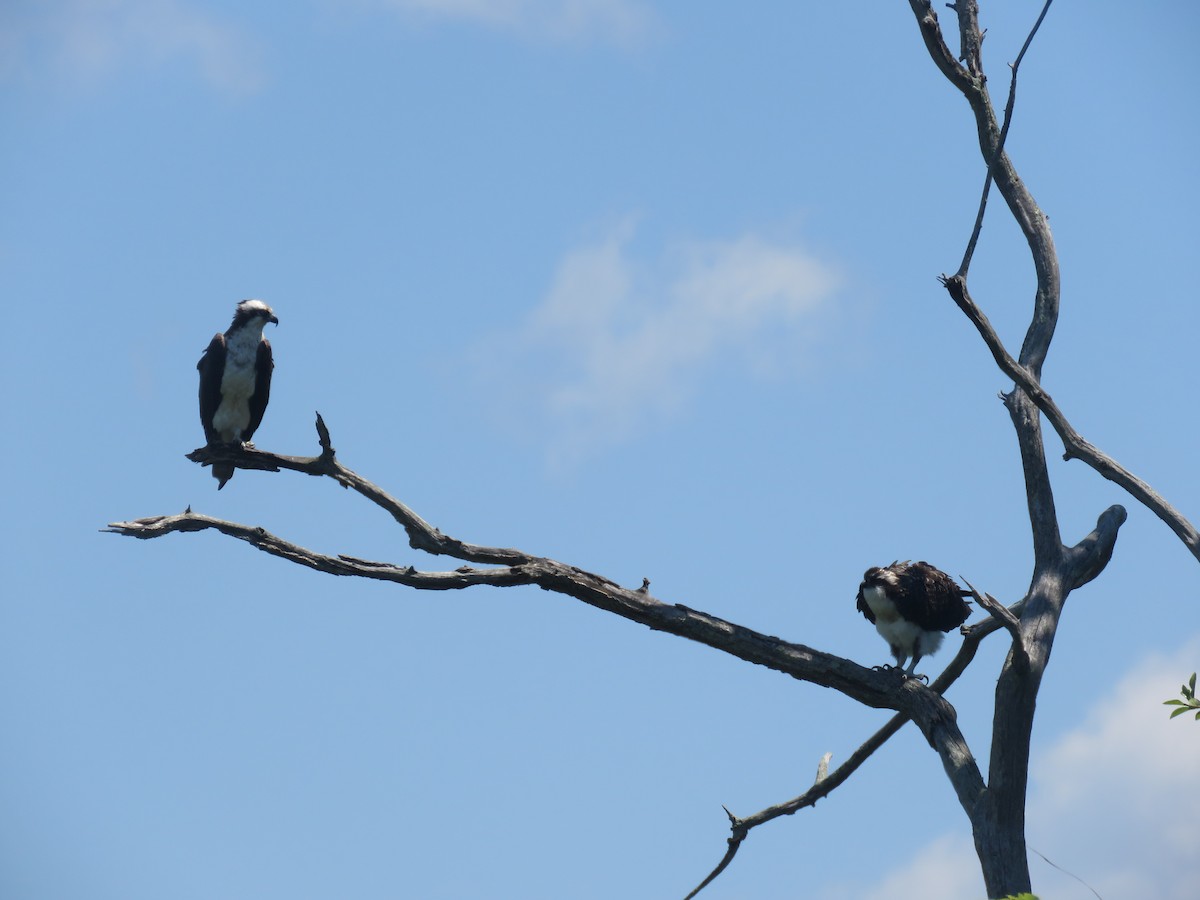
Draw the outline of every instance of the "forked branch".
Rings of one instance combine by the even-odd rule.
[[[572,597],[651,628],[696,641],[801,680],[832,688],[869,706],[903,711],[918,723],[932,744],[949,746],[962,739],[956,728],[945,729],[946,711],[938,706],[940,699],[918,684],[898,682],[892,674],[870,670],[846,659],[766,635],[679,604],[666,604],[651,595],[646,584],[634,589],[625,588],[608,579],[567,564],[514,549],[470,544],[442,533],[393,496],[338,462],[324,421],[318,413],[316,425],[322,451],[317,457],[284,456],[256,449],[233,446],[206,447],[189,454],[189,458],[204,465],[225,460],[240,468],[276,471],[287,470],[331,478],[389,512],[405,530],[412,548],[474,564],[443,572],[419,571],[412,566],[364,560],[348,555],[330,556],[296,545],[261,528],[212,518],[187,510],[183,513],[110,523],[106,531],[147,540],[178,532],[214,530],[248,543],[269,554],[329,574],[390,581],[421,590],[450,590],[482,585],[501,586],[532,585]]]
[[[1192,554],[1200,561],[1200,531],[1149,485],[1083,438],[1072,426],[1040,383],[1040,369],[1057,321],[1059,282],[1057,258],[1047,222],[1025,186],[1020,182],[1003,148],[1013,116],[1018,70],[1053,1],[1047,0],[1013,63],[1008,97],[1002,125],[998,129],[986,89],[980,58],[982,39],[976,0],[968,0],[955,4],[966,67],[958,63],[946,43],[930,0],[909,0],[931,58],[951,83],[963,93],[975,114],[982,152],[988,164],[983,193],[967,249],[957,274],[941,279],[949,294],[978,330],[999,366],[1044,414],[1064,444],[1064,459],[1078,459],[1121,487],[1168,525]],[[1028,242],[1039,281],[1034,314],[1019,362],[1006,350],[986,316],[969,295],[966,276],[983,221],[989,187],[995,179]]]
[[[851,775],[910,720],[906,714],[901,713],[894,716],[851,754],[843,763],[823,777],[819,776],[813,785],[798,796],[743,818],[737,817],[726,808],[731,830],[726,852],[716,866],[684,900],[691,900],[725,871],[752,830],[777,818],[792,815],[815,804],[849,779]],[[963,626],[964,641],[956,655],[928,688],[940,696],[960,677],[974,658],[983,639],[998,630],[998,623],[991,618],[973,626]],[[983,791],[982,781],[976,783],[968,766],[960,783],[969,796]],[[1024,601],[1013,606],[1018,612]]]
[[[229,462],[240,468],[274,471],[288,470],[332,478],[344,487],[352,489],[386,511],[405,529],[412,547],[433,555],[445,555],[468,562],[487,564],[511,565],[527,560],[529,555],[513,549],[478,546],[459,541],[444,535],[400,501],[346,467],[337,460],[328,429],[319,411],[316,415],[316,427],[322,452],[316,457],[285,456],[238,445],[214,445],[198,449],[188,454],[187,458],[204,466],[217,462]]]
[[[1044,415],[1064,444],[1064,460],[1077,459],[1083,461],[1103,477],[1117,484],[1168,525],[1195,557],[1200,561],[1200,534],[1192,523],[1149,485],[1081,436],[1037,379],[1008,352],[988,318],[971,297],[965,278],[955,275],[943,278],[943,283],[953,300],[976,328],[1000,369],[1026,394]]]
[[[956,274],[964,279],[967,275],[982,228],[991,186],[993,182],[995,168],[1003,151],[1011,123],[1015,103],[1018,69],[1045,17],[1053,0],[1047,0],[1042,10],[1011,67],[1010,87],[1002,125],[996,147],[987,163],[984,183],[975,223],[959,268]],[[978,25],[977,18],[963,17],[963,26],[965,55],[970,53],[979,67],[977,74],[982,75],[981,47],[983,34],[977,31]],[[974,36],[978,32],[979,42],[974,44]],[[965,48],[973,45],[972,53]]]

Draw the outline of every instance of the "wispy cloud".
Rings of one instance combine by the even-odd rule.
[[[260,87],[264,78],[252,42],[232,25],[199,6],[177,0],[46,0],[7,11],[0,20],[0,46],[6,53],[0,78],[42,78],[47,70],[80,83],[88,83],[123,69],[183,60],[195,66],[202,78],[222,91],[249,92]]]
[[[453,20],[517,33],[530,37],[554,40],[596,40],[625,45],[637,44],[653,32],[656,20],[650,9],[638,0],[375,0],[380,4],[407,15],[436,19]]]
[[[1200,657],[1200,637],[1194,638],[1173,654],[1152,656],[1130,671],[1109,695],[1097,697],[1083,722],[1034,759],[1027,822],[1028,844],[1075,878],[1030,854],[1035,893],[1058,900],[1096,900],[1092,887],[1107,899],[1152,897],[1158,900],[1189,900],[1200,882],[1200,784],[1196,764],[1200,757],[1200,726],[1189,719],[1171,721],[1163,701],[1175,696]],[[852,896],[866,898],[917,896],[931,900],[957,900],[984,895],[972,841],[963,835],[938,837],[904,867],[888,874],[873,886],[855,889]]]
[[[634,223],[626,221],[598,240],[569,253],[560,264],[546,296],[514,333],[490,336],[486,357],[488,378],[512,385],[538,420],[538,432],[548,435],[551,462],[568,464],[590,448],[616,443],[685,405],[699,379],[714,366],[760,371],[802,354],[806,336],[840,282],[834,269],[800,244],[777,243],[749,234],[727,241],[688,241],[648,261],[633,254]]]

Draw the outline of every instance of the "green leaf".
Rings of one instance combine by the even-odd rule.
[[[1183,701],[1176,699],[1171,699],[1163,702],[1164,705],[1175,705],[1182,706],[1186,705]]]
[[[1191,677],[1189,683],[1192,692],[1194,693],[1196,686],[1197,677],[1197,673],[1194,672]]]
[[[1169,718],[1172,719],[1191,710],[1187,707],[1182,707],[1173,711],[1172,711]]]

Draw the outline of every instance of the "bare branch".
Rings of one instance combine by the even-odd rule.
[[[689,893],[684,900],[691,900],[718,877],[730,864],[752,829],[782,816],[791,815],[802,809],[813,806],[820,799],[826,796],[843,783],[877,750],[909,720],[908,715],[895,715],[879,730],[850,755],[845,762],[823,778],[819,778],[811,787],[796,798],[770,807],[743,819],[737,817],[725,809],[731,824],[731,833],[727,841],[727,850],[717,865],[696,888]]]
[[[352,489],[389,513],[407,532],[411,547],[435,555],[447,555],[464,561],[488,564],[516,564],[528,558],[527,554],[512,549],[480,546],[461,542],[444,535],[400,501],[338,462],[331,444],[329,431],[322,417],[316,413],[316,427],[323,453],[315,457],[286,456],[235,445],[216,445],[198,449],[186,455],[188,459],[206,466],[216,462],[229,462],[240,468],[279,471],[283,469],[332,478],[345,487]]]
[[[327,573],[390,581],[423,590],[459,589],[483,584],[495,586],[533,585],[565,595],[655,629],[684,637],[801,680],[833,688],[869,706],[903,711],[917,722],[932,744],[952,745],[961,738],[945,725],[954,715],[923,694],[927,689],[861,666],[849,660],[766,635],[682,605],[665,604],[651,595],[647,579],[638,589],[625,589],[608,579],[561,562],[512,549],[473,545],[443,534],[394,497],[337,461],[324,421],[318,415],[317,428],[323,452],[315,458],[284,456],[254,449],[233,446],[207,447],[188,455],[196,462],[228,461],[239,467],[279,471],[284,469],[333,478],[388,511],[407,532],[411,546],[431,554],[448,556],[470,563],[492,563],[496,568],[461,567],[453,572],[420,572],[412,567],[369,561],[347,555],[329,556],[295,545],[261,528],[221,520],[190,512],[111,523],[106,531],[146,540],[172,533],[211,529],[247,542],[266,553]]]
[[[819,761],[816,776],[814,780],[814,784],[818,784],[828,776],[828,771],[829,763],[832,758],[832,752],[826,752]]]
[[[948,68],[944,58],[948,52],[939,30],[934,35],[928,22],[931,15],[936,28],[936,18],[928,2],[909,0],[932,59],[947,78],[965,97],[974,115],[981,154],[1014,219],[1022,231],[1030,250],[1037,277],[1034,315],[1022,346],[1020,360],[1038,377],[1057,323],[1060,294],[1060,276],[1057,257],[1048,221],[1025,184],[1018,176],[1000,141],[1001,132],[982,72],[972,74],[956,62]],[[977,50],[983,39],[978,20],[978,4],[973,0],[964,0],[953,7],[957,13],[964,55],[978,63],[980,58]]]
[[[533,577],[516,567],[477,569],[464,566],[452,572],[420,572],[411,567],[367,561],[344,555],[335,557],[321,554],[282,539],[260,527],[243,525],[195,513],[189,511],[171,516],[155,516],[129,521],[112,523],[102,531],[143,539],[151,539],[177,532],[195,532],[211,529],[246,542],[268,554],[332,575],[361,577],[392,582],[426,590],[442,590],[459,589],[481,584],[508,586],[533,583]]]
[[[948,80],[965,93],[975,88],[975,78],[958,61],[946,43],[935,11],[930,0],[908,0],[920,27],[922,37],[932,59]]]
[[[1112,557],[1119,529],[1127,519],[1127,513],[1123,506],[1113,505],[1103,512],[1098,519],[1096,528],[1076,545],[1068,551],[1068,570],[1071,576],[1071,591],[1098,577]]]
[[[1012,610],[1005,606],[989,594],[982,593],[972,584],[964,578],[966,584],[976,602],[1003,627],[1008,630],[1012,638],[1014,653],[1027,660],[1027,654],[1025,649],[1019,620]]]
[[[975,223],[959,268],[956,274],[965,279],[982,229],[988,198],[993,180],[995,167],[1004,147],[1011,123],[1014,109],[1018,69],[1045,17],[1053,0],[1047,0],[1042,11],[1032,28],[1014,62],[1011,66],[1011,74],[1009,94],[1004,113],[1003,123],[995,150],[988,162],[984,184]]]
[[[963,94],[974,115],[981,154],[1012,215],[1027,241],[1037,278],[1033,315],[1021,350],[1020,363],[1038,378],[1056,326],[1060,299],[1060,273],[1050,225],[1002,147],[1002,131],[987,89],[987,81],[982,71],[981,50],[983,34],[980,28],[976,0],[963,0],[952,7],[957,14],[964,57],[972,73],[965,81],[946,71],[940,56],[930,49],[933,60]],[[1026,482],[1026,493],[1034,541],[1035,558],[1039,565],[1056,565],[1061,549],[1056,510],[1036,411],[1027,410],[1021,397],[1014,395],[1006,400],[1016,430]],[[919,21],[925,21],[921,3],[909,0]],[[958,280],[965,285],[965,276],[959,274]],[[1037,27],[1026,41],[1027,47]]]
[[[1010,89],[1010,93],[1009,108],[1006,112],[1006,116],[1010,114],[1012,102],[1012,96],[1015,92],[1015,77],[1016,71],[1019,66],[1044,20],[1053,1],[1054,0],[1046,0],[1041,13],[1033,26],[1024,43],[1015,61],[1012,65],[1013,75],[1013,83]]]
[[[858,748],[834,771],[818,777],[812,786],[795,798],[769,807],[743,819],[737,817],[725,808],[731,823],[731,833],[724,856],[714,869],[684,900],[691,900],[728,867],[752,829],[780,817],[792,815],[802,809],[811,807],[842,784],[910,719],[908,715],[901,713],[894,716]],[[988,619],[971,628],[963,627],[964,642],[954,658],[927,689],[940,696],[961,676],[975,656],[981,641],[1000,627],[996,620]],[[963,769],[959,782],[964,793],[974,801],[984,790],[982,779],[973,761]],[[1023,604],[1018,602],[1012,609],[1019,610]]]
[[[960,51],[959,58],[973,77],[981,83],[986,82],[982,61],[982,47],[984,33],[979,24],[977,0],[960,0],[947,6],[955,11],[959,23],[960,43]]]
[[[748,833],[747,829],[740,827],[739,820],[726,808],[724,809],[732,824],[732,834],[727,840],[727,849],[724,856],[717,865],[705,878],[700,884],[686,895],[684,900],[692,900],[717,878],[721,875],[732,861]]]
[[[1038,380],[1009,354],[987,317],[971,297],[964,278],[949,276],[943,282],[950,295],[975,326],[999,367],[1034,402],[1063,442],[1065,460],[1076,459],[1083,461],[1103,477],[1117,484],[1166,523],[1196,558],[1200,561],[1200,534],[1193,524],[1150,486],[1086,440],[1077,432]]]

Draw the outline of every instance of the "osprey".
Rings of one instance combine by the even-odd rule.
[[[270,343],[261,335],[266,322],[278,324],[278,320],[269,306],[261,300],[247,299],[238,304],[230,328],[215,335],[198,363],[200,416],[208,446],[224,443],[247,444],[261,422],[268,402],[273,366],[273,358]],[[218,490],[234,475],[234,465],[227,463],[213,463],[211,475],[219,481]]]
[[[924,656],[933,654],[940,646],[946,633],[964,623],[971,611],[969,604],[962,598],[967,595],[950,576],[926,562],[897,562],[885,567],[873,567],[866,571],[857,595],[857,607],[888,643],[899,668],[910,656],[912,661],[903,674],[914,677],[916,663]]]

